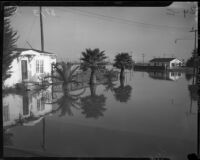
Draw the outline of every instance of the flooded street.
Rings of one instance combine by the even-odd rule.
[[[191,89],[192,79],[189,79],[185,73],[171,72],[165,73],[153,72],[149,73],[145,72],[127,71],[124,81],[120,82],[119,80],[105,83],[94,86],[86,86],[86,89],[81,89],[73,91],[68,95],[63,95],[63,93],[58,91],[57,92],[50,87],[46,91],[33,94],[29,91],[28,94],[8,94],[4,96],[3,103],[4,148],[9,148],[22,150],[37,154],[46,156],[67,157],[163,157],[175,160],[186,160],[188,154],[196,152],[197,148],[197,99]],[[5,157],[8,156],[5,151]]]

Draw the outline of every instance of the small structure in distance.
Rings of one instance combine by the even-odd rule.
[[[154,66],[155,68],[155,66],[159,67],[163,66],[161,67],[165,67],[165,69],[175,69],[180,67],[183,66],[183,62],[180,60],[176,58],[155,58],[149,61],[149,66]]]

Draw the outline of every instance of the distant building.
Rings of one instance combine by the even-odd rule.
[[[155,58],[149,61],[149,63],[150,66],[163,66],[167,69],[172,69],[180,67],[183,65],[183,62],[176,58]]]
[[[11,72],[11,77],[5,80],[4,85],[6,87],[12,87],[18,83],[27,82],[39,82],[41,81],[41,77],[48,74],[51,74],[52,69],[51,65],[53,64],[51,63],[56,63],[56,55],[52,53],[39,51],[40,50],[30,49],[25,49],[19,48],[15,50],[17,51],[15,52],[19,53],[19,56],[12,61],[10,72]]]

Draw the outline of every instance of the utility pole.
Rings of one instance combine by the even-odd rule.
[[[40,22],[41,36],[41,51],[44,52],[44,41],[43,28],[42,14],[42,8],[40,5]]]
[[[143,52],[142,56],[143,60],[143,67],[144,65],[144,60],[145,54]]]
[[[131,50],[130,54],[131,53],[132,65],[132,71],[133,69],[133,52]]]
[[[199,104],[200,100],[200,96],[198,99],[197,117],[197,155],[199,158],[200,154],[200,102]],[[196,42],[196,38],[198,30],[193,28],[192,29],[190,32],[194,32],[195,39],[194,40],[194,58],[193,73],[193,86],[194,84],[194,78],[196,75],[196,62],[197,56],[198,52],[197,54]],[[196,84],[197,82],[197,76],[196,78]]]
[[[199,96],[198,101],[197,115],[197,154],[199,158],[200,156],[200,98]]]
[[[40,5],[40,22],[41,36],[41,51],[44,52],[44,41],[43,28],[42,13],[42,8]],[[45,149],[45,116],[43,119],[43,140],[42,147],[44,151]]]
[[[199,30],[192,28],[193,29],[189,32],[194,32],[195,33],[194,36],[195,36],[194,39],[194,58],[193,71],[193,82],[192,82],[194,85],[194,78],[196,74],[195,64],[196,66],[195,62],[197,57],[197,53],[195,52],[197,52],[196,43],[196,39],[197,31]]]

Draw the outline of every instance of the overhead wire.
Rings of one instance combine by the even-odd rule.
[[[183,30],[187,30],[187,31],[191,28],[187,27],[179,27],[166,25],[154,24],[147,23],[136,21],[126,19],[122,18],[115,17],[113,16],[109,16],[101,14],[94,13],[94,12],[87,11],[83,10],[85,11],[76,8],[66,7],[66,9],[62,8],[58,8],[61,10],[59,11],[68,12],[74,13],[73,11],[77,11],[79,12],[74,12],[81,15],[92,17],[98,18],[104,20],[109,20],[109,21],[111,20],[115,22],[121,23],[121,24],[138,25],[149,28],[156,29],[170,29]],[[69,11],[70,9],[71,11]],[[66,10],[67,9],[69,10]]]

